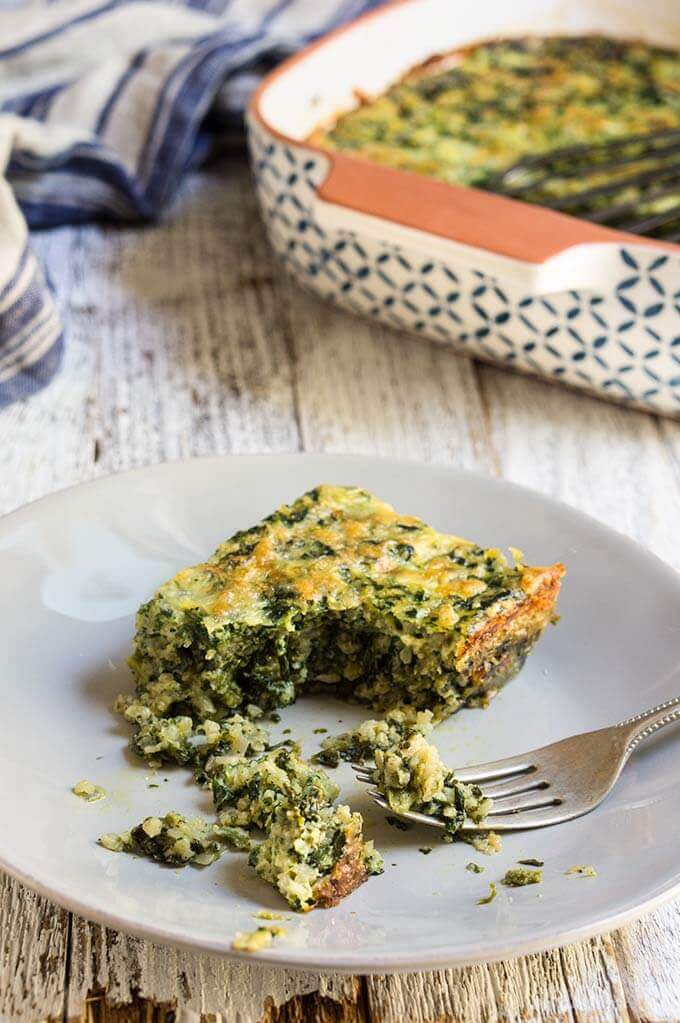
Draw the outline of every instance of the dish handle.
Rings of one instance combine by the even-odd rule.
[[[386,167],[340,153],[331,154],[329,173],[316,192],[313,214],[320,227],[422,255],[424,259],[437,258],[453,266],[462,266],[514,284],[528,295],[543,295],[568,290],[610,291],[621,279],[621,250],[655,250],[660,254],[680,256],[680,246],[631,235],[529,204],[471,188],[457,186]]]

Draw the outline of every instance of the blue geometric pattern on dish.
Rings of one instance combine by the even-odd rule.
[[[329,160],[321,154],[279,142],[250,117],[249,142],[257,190],[271,242],[288,269],[302,285],[352,311],[428,339],[448,344],[454,351],[585,389],[595,394],[666,414],[680,414],[680,257],[640,245],[619,248],[620,277],[606,293],[573,289],[546,295],[527,295],[513,283],[453,261],[426,258],[406,247],[362,236],[353,231],[322,228],[314,214],[317,190],[328,173]]]

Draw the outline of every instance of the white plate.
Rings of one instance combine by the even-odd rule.
[[[254,927],[257,908],[283,908],[277,894],[254,875],[241,854],[228,854],[210,868],[174,870],[100,848],[94,842],[101,832],[123,829],[144,816],[172,808],[209,813],[208,800],[181,769],[161,772],[160,789],[148,787],[148,771],[126,752],[127,729],[108,711],[114,696],[132,685],[126,663],[136,607],[172,572],[209,554],[219,541],[320,481],[359,484],[436,526],[490,545],[519,545],[533,564],[563,559],[568,570],[560,603],[562,621],[543,638],[524,669],[486,710],[464,710],[436,731],[436,743],[450,765],[507,756],[582,730],[609,724],[680,693],[680,580],[676,574],[638,546],[571,509],[520,487],[458,471],[390,461],[334,456],[290,455],[197,460],[140,470],[67,490],[18,511],[0,522],[0,626],[5,656],[0,682],[2,717],[2,769],[0,773],[0,865],[45,895],[97,921],[156,940],[229,954],[234,932]],[[465,844],[442,845],[434,832],[390,829],[344,767],[337,772],[346,799],[366,816],[366,828],[386,858],[386,869],[334,909],[291,917],[287,934],[258,959],[326,971],[381,972],[469,963],[537,951],[613,928],[680,889],[677,847],[680,812],[680,734],[664,733],[633,757],[612,796],[592,815],[550,829],[507,836],[501,856],[482,857]],[[275,734],[289,726],[311,754],[320,739],[313,728],[344,729],[368,715],[335,701],[306,698],[284,712]],[[529,856],[546,861],[542,886],[500,891],[492,905],[476,903],[516,860]],[[98,782],[111,794],[102,803],[84,804],[69,789],[82,776]],[[585,862],[597,868],[596,880],[564,876],[567,867]],[[471,858],[486,867],[480,876],[464,870]],[[432,844],[428,857],[417,849]]]

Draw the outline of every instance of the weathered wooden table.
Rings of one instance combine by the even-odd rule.
[[[4,511],[81,479],[162,460],[219,452],[318,450],[393,454],[477,469],[527,484],[573,504],[642,542],[680,568],[680,424],[617,408],[546,384],[456,358],[449,352],[349,317],[307,296],[282,276],[263,235],[245,165],[238,157],[191,178],[163,226],[142,229],[64,228],[37,237],[36,246],[55,282],[69,337],[65,364],[57,381],[39,396],[0,412],[0,506]],[[167,1020],[209,1014],[226,1023],[303,1020],[408,1023],[431,1021],[563,1020],[584,1023],[636,1020],[664,1023],[680,1020],[680,902],[605,938],[503,964],[388,978],[323,978],[237,964],[154,946],[83,921],[0,876],[0,1019]]]

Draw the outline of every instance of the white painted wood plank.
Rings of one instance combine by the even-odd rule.
[[[564,950],[483,967],[381,978],[368,978],[367,983],[371,1018],[382,1023],[399,1023],[407,1018],[410,1023],[426,1023],[431,1020],[444,1021],[473,1020],[479,1023],[495,1023],[498,1019],[512,1023],[539,1023],[550,1020],[596,1020],[601,1023],[628,1019],[619,978],[614,964],[615,987],[612,991],[609,974],[603,963],[600,942],[590,942]]]
[[[68,914],[6,876],[0,874],[0,1020],[7,1021],[22,1018],[30,1020],[62,1016],[65,1000],[67,954],[68,944]]]
[[[494,472],[494,455],[485,432],[484,412],[479,399],[475,366],[468,360],[454,357],[445,349],[355,318],[290,285],[290,327],[295,363],[301,432],[305,449],[387,455],[440,462]]]
[[[232,962],[223,957],[196,954],[144,941],[74,918],[71,946],[71,963],[67,1013],[70,1018],[82,1015],[84,993],[99,988],[105,989],[112,1004],[130,1002],[135,995],[158,1002],[175,1004],[188,1013],[216,1015],[215,1023],[259,1023],[267,1000],[280,1006],[295,996],[317,991],[336,1000],[354,999],[356,982],[350,977],[328,976],[321,978],[316,974],[290,971]]]
[[[680,900],[613,934],[613,945],[617,958],[626,997],[633,1016],[636,1020],[653,1021],[657,1023],[676,1023],[680,1018]]]
[[[487,967],[481,966],[457,970],[443,970],[426,973],[367,978],[367,999],[372,1023],[419,1023],[464,1021],[472,1023],[501,1023],[506,1009],[498,1006],[491,976]]]

